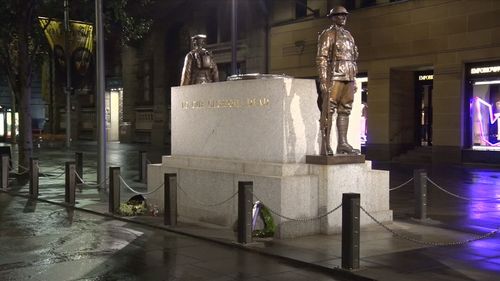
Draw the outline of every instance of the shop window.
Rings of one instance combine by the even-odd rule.
[[[470,131],[471,145],[473,150],[491,150],[500,151],[500,63],[493,65],[480,65],[476,67],[472,67],[468,68],[469,81],[469,85],[471,85],[469,111],[470,111]]]
[[[499,123],[500,114],[500,81],[497,81],[499,84],[487,84],[495,81],[481,81],[473,83],[473,97],[471,101],[472,142],[474,150],[475,149],[500,150],[500,121]]]

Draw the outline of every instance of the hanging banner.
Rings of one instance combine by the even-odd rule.
[[[94,59],[93,32],[93,25],[90,23],[75,21],[70,21],[70,30],[68,40],[68,49],[70,56],[70,66],[71,84],[73,89],[82,93],[88,93],[93,92],[94,86],[94,70],[93,63]],[[39,21],[51,48],[53,52],[56,77],[56,82],[58,86],[62,87],[66,86],[66,71],[65,38],[64,25],[61,20],[45,18],[40,17]]]

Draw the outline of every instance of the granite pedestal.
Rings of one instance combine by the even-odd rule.
[[[316,101],[317,95],[314,80],[283,78],[277,79],[236,81],[172,88],[172,155],[163,157],[161,164],[148,165],[148,189],[152,190],[161,184],[165,172],[178,174],[178,208],[179,220],[197,221],[232,228],[237,218],[237,201],[235,197],[222,204],[216,204],[235,195],[239,181],[253,181],[255,200],[260,200],[273,211],[286,217],[306,220],[299,222],[290,221],[274,214],[278,226],[278,237],[294,237],[320,233],[331,233],[340,231],[341,209],[319,220],[308,220],[318,216],[340,205],[342,192],[361,192],[361,205],[381,221],[392,221],[392,213],[389,209],[389,172],[372,170],[370,162],[335,165],[306,164],[306,155],[318,155],[320,141],[318,124],[319,114]],[[354,147],[359,147],[359,135],[356,131],[357,127],[353,125],[349,131],[349,138]],[[162,193],[148,199],[163,208]],[[351,124],[359,123],[360,114],[352,113]],[[367,218],[362,216],[361,224],[373,223]],[[355,108],[359,109],[360,99],[358,94]],[[336,146],[334,133],[332,146]]]

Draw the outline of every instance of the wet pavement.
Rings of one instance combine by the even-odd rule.
[[[55,205],[0,193],[0,280],[93,280],[97,281],[106,280],[233,280],[346,280],[332,277],[325,273],[288,262],[201,240],[87,213]]]
[[[378,225],[363,228],[361,234],[361,268],[351,272],[339,270],[341,258],[341,235],[318,235],[294,239],[258,239],[245,247],[235,244],[235,234],[232,230],[198,223],[182,222],[175,228],[164,227],[160,217],[148,216],[131,217],[126,219],[98,216],[57,206],[0,193],[0,241],[0,280],[286,280],[338,280],[333,278],[391,280],[500,280],[500,235],[496,232],[500,225],[500,168],[459,165],[409,165],[393,163],[374,163],[374,168],[390,170],[392,188],[413,177],[413,169],[425,168],[430,179],[448,193],[428,183],[428,220],[420,221],[412,219],[415,201],[412,182],[391,192],[391,208],[394,212],[395,221],[384,228]],[[77,207],[103,214],[107,213],[107,195],[104,190],[95,188],[96,145],[86,141],[66,150],[56,146],[43,146],[35,152],[45,176],[40,178],[40,199],[55,202],[64,202],[64,176],[60,176],[64,162],[73,160],[75,151],[84,152],[84,170],[83,177],[87,184],[77,189]],[[146,192],[146,186],[138,181],[138,150],[147,150],[150,162],[158,162],[167,151],[141,145],[110,143],[108,147],[108,166],[121,166],[121,174],[129,184],[139,191]],[[11,194],[27,195],[28,188],[12,182]],[[122,190],[122,202],[134,195],[130,190]],[[188,249],[183,249],[187,240],[196,245]],[[205,269],[216,274],[195,275]],[[69,272],[72,278],[64,279],[59,273]],[[11,247],[4,241],[15,241],[19,247]],[[469,241],[489,233],[488,237],[475,241]],[[69,269],[81,263],[82,269]],[[69,250],[61,255],[59,248]],[[223,257],[219,258],[219,252],[228,253]],[[188,234],[180,236],[171,232]],[[206,240],[190,238],[199,236]]]

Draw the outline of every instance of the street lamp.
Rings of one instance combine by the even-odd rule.
[[[97,56],[96,61],[96,78],[97,84],[96,88],[97,104],[96,110],[97,120],[98,156],[97,179],[97,184],[104,184],[106,180],[106,131],[105,108],[105,95],[104,62],[104,46],[103,25],[102,4],[102,0],[96,0],[95,4],[96,18],[96,52]]]
[[[237,2],[236,0],[232,0],[232,13],[231,32],[232,50],[232,54],[231,69],[232,75],[237,75],[237,23]]]
[[[70,148],[71,136],[71,116],[70,118],[71,106],[70,102],[71,94],[71,90],[70,59],[70,50],[69,38],[70,34],[69,11],[69,5],[68,0],[64,0],[64,32],[65,30],[64,37],[65,50],[66,76],[66,86],[65,90],[66,96],[66,148]]]

